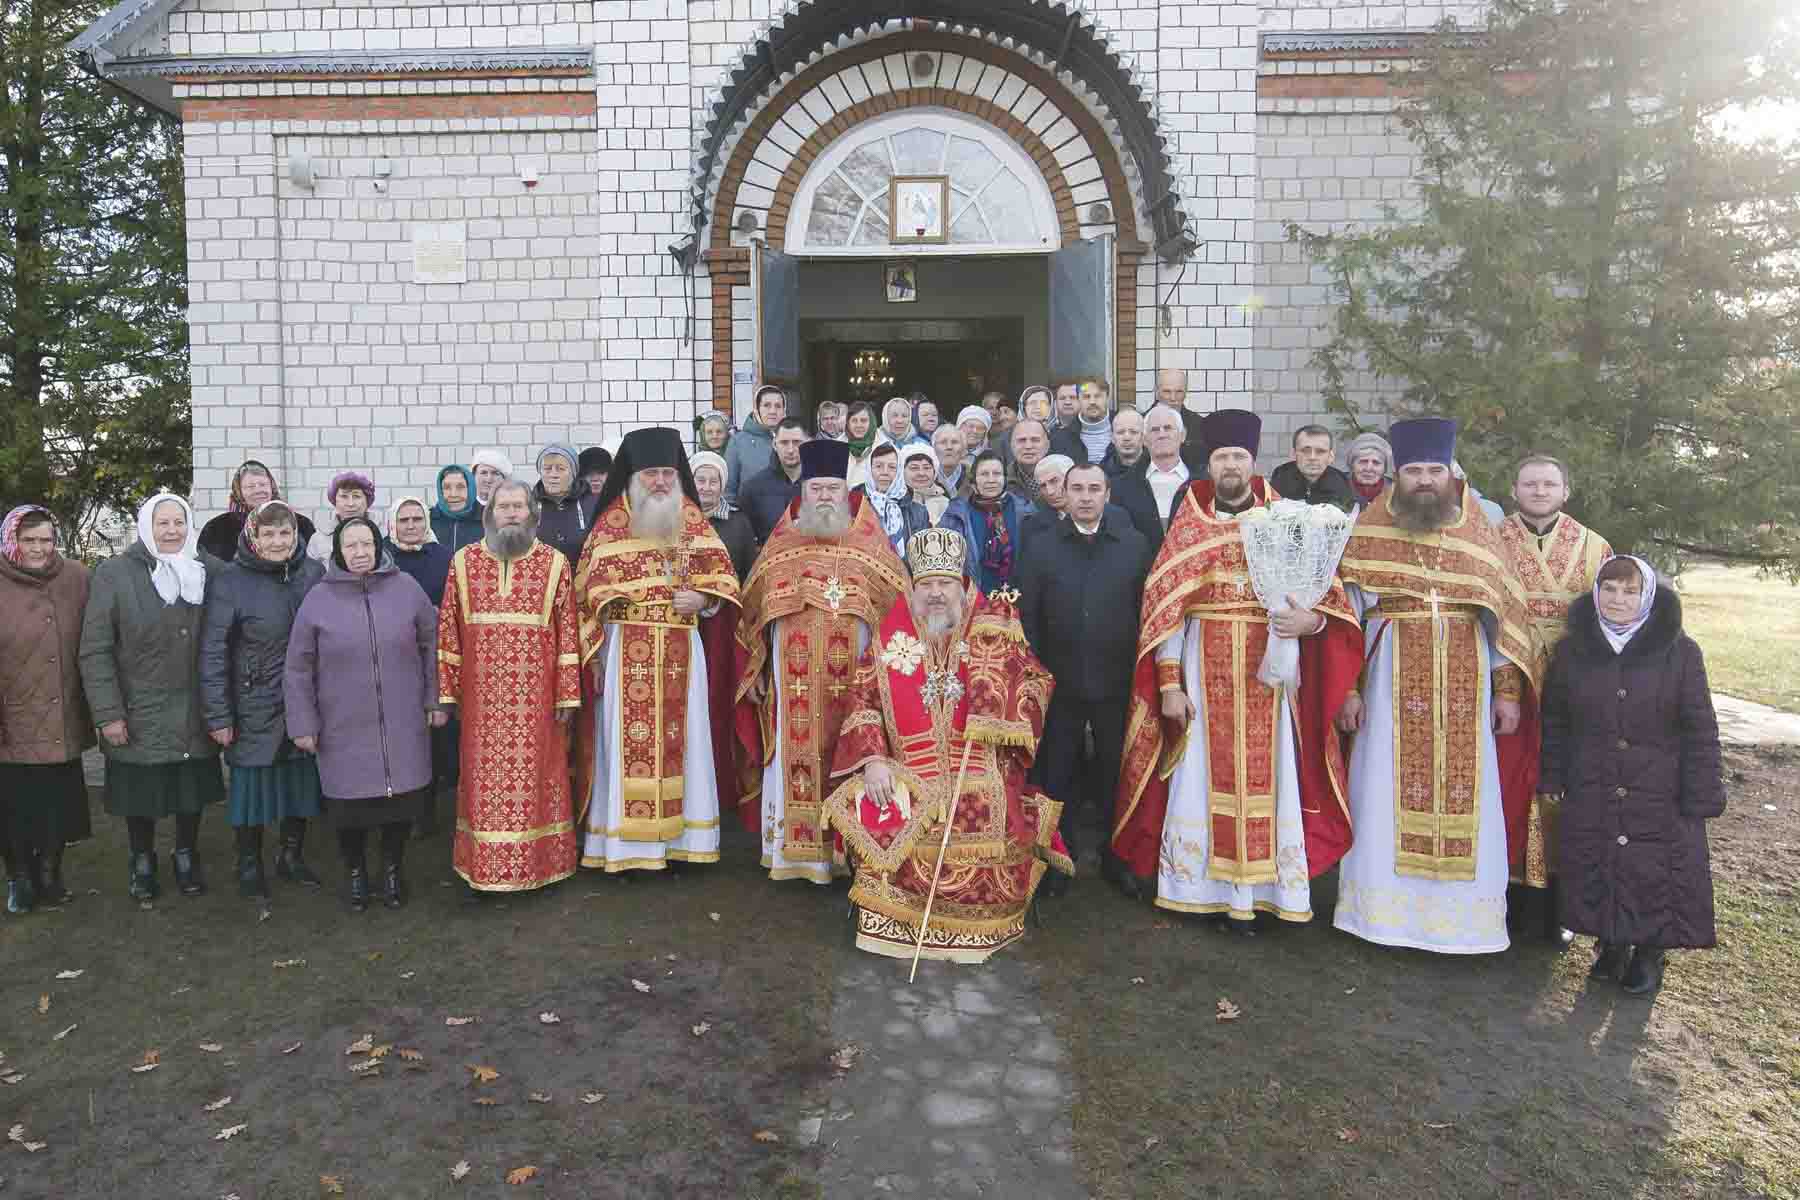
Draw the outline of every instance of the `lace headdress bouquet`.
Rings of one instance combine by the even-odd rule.
[[[1313,608],[1329,591],[1339,562],[1350,537],[1355,520],[1335,506],[1283,499],[1247,511],[1238,518],[1250,581],[1260,603],[1271,613],[1286,606],[1290,594],[1302,608]],[[1297,640],[1271,632],[1257,678],[1272,687],[1295,687],[1299,681],[1299,648]]]

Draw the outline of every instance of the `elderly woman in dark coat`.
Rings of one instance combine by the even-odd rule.
[[[28,913],[35,903],[60,904],[71,897],[61,875],[64,844],[89,836],[88,803],[80,756],[95,740],[78,669],[81,622],[91,582],[87,568],[58,554],[54,518],[41,506],[23,505],[10,512],[0,524],[0,673],[0,844],[7,876],[7,912]]]
[[[447,716],[436,702],[437,617],[426,594],[412,578],[397,569],[373,522],[359,516],[343,523],[335,533],[331,566],[300,608],[287,649],[285,691],[289,729],[300,749],[316,754],[322,786],[333,814],[347,871],[348,902],[353,911],[366,911],[372,894],[365,856],[368,831],[380,829],[385,906],[398,909],[404,902],[401,856],[413,821],[434,778],[429,729],[443,726]]]
[[[324,577],[324,567],[308,556],[291,507],[272,499],[249,513],[234,559],[213,573],[206,594],[201,635],[200,676],[209,735],[222,749],[230,770],[228,818],[236,833],[238,891],[243,898],[269,898],[262,857],[264,827],[277,828],[281,842],[275,873],[286,881],[314,888],[322,882],[302,857],[308,820],[320,815],[321,791],[313,757],[299,752],[287,733],[283,687],[287,645],[294,618],[307,592]]]
[[[1622,978],[1626,992],[1652,994],[1660,987],[1667,948],[1709,948],[1715,944],[1713,893],[1704,820],[1721,815],[1725,806],[1718,730],[1701,650],[1683,631],[1680,599],[1643,559],[1617,555],[1601,566],[1592,595],[1577,599],[1568,613],[1568,634],[1557,647],[1544,692],[1540,792],[1562,795],[1556,855],[1564,926],[1599,938],[1593,976]]]
[[[282,499],[278,485],[269,468],[259,460],[247,459],[232,474],[228,509],[208,521],[200,531],[199,548],[226,563],[234,559],[248,514],[266,501]],[[313,523],[305,515],[296,514],[302,546],[315,532]]]
[[[106,759],[105,808],[126,819],[131,850],[129,894],[139,900],[153,900],[160,892],[154,846],[155,821],[166,816],[175,817],[174,870],[180,893],[195,897],[205,891],[195,852],[201,813],[225,797],[216,744],[208,735],[199,676],[199,645],[208,569],[199,556],[191,506],[179,497],[163,492],[144,502],[137,515],[137,541],[95,569],[83,621],[80,658],[83,685]]]

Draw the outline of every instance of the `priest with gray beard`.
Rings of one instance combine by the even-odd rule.
[[[737,638],[739,649],[736,725],[745,753],[740,822],[762,833],[763,864],[774,880],[801,879],[826,885],[834,873],[833,845],[824,824],[823,802],[831,757],[846,714],[856,661],[896,598],[908,594],[908,579],[873,503],[847,489],[848,444],[817,439],[801,446],[801,494],[781,513],[745,585]]]
[[[498,482],[484,513],[485,537],[454,555],[439,615],[438,658],[440,702],[459,706],[461,775],[457,798],[458,817],[453,843],[453,868],[477,893],[534,890],[574,873],[577,844],[571,818],[567,725],[581,703],[576,605],[568,559],[536,537],[538,508],[530,487],[515,480]]]
[[[588,667],[586,706],[577,728],[577,817],[583,831],[581,866],[612,872],[664,869],[669,864],[718,861],[722,790],[735,797],[728,725],[714,718],[710,673],[729,669],[735,649],[732,631],[739,584],[727,550],[703,511],[679,435],[670,428],[631,431],[621,445],[577,569],[582,658]],[[718,739],[726,738],[726,754],[718,754]]]

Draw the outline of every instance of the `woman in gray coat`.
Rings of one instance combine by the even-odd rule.
[[[173,867],[181,894],[195,897],[205,890],[194,849],[203,808],[222,801],[224,792],[215,743],[207,736],[197,664],[207,571],[196,553],[197,535],[191,508],[182,498],[164,492],[145,501],[137,515],[138,541],[95,569],[83,621],[80,656],[83,685],[106,759],[105,807],[109,813],[126,818],[130,843],[130,895],[146,902],[159,894],[154,846],[155,821],[173,815],[176,825]]]
[[[315,761],[294,747],[286,728],[283,680],[289,632],[304,596],[325,575],[322,565],[308,557],[294,511],[282,501],[270,500],[253,509],[244,523],[233,560],[215,571],[207,589],[202,628],[200,671],[209,735],[223,749],[230,768],[228,819],[236,832],[238,888],[242,897],[268,899],[269,891],[262,863],[263,827],[277,826],[282,840],[275,872],[283,879],[314,888],[322,882],[302,858],[307,819],[319,816],[321,793]]]
[[[285,678],[288,730],[301,750],[317,754],[321,785],[334,816],[347,869],[348,901],[353,911],[365,911],[371,898],[365,853],[368,830],[381,829],[385,906],[398,909],[405,900],[400,864],[408,833],[433,780],[430,729],[444,726],[448,716],[437,703],[437,614],[419,584],[396,567],[372,522],[359,516],[337,527],[327,576],[302,602],[289,642]]]

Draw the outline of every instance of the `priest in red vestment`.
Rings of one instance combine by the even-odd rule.
[[[441,703],[459,706],[461,773],[453,849],[453,869],[477,892],[526,891],[564,879],[575,871],[577,842],[571,815],[567,727],[580,704],[578,631],[571,572],[566,556],[535,538],[538,508],[529,486],[513,480],[498,483],[484,514],[486,536],[455,554],[439,615],[438,656]]]
[[[1261,422],[1251,411],[1222,410],[1203,417],[1210,478],[1189,483],[1176,497],[1166,537],[1146,584],[1113,847],[1136,876],[1157,876],[1155,905],[1177,911],[1220,915],[1247,929],[1259,911],[1296,923],[1311,919],[1310,880],[1335,865],[1352,842],[1344,761],[1333,720],[1355,684],[1362,660],[1360,627],[1339,584],[1312,610],[1283,607],[1271,616],[1251,585],[1240,524],[1280,497],[1254,469]],[[1301,677],[1299,688],[1273,688],[1256,677],[1272,631],[1300,639]]]
[[[888,610],[908,588],[904,569],[872,505],[847,491],[848,446],[840,441],[814,440],[801,447],[801,493],[781,514],[746,583],[737,635],[744,652],[737,690],[737,729],[745,751],[745,788],[739,811],[744,827],[762,831],[762,863],[774,880],[799,879],[828,884],[834,871],[833,847],[826,839],[822,808],[836,739],[850,710],[850,686],[857,661]]]
[[[738,581],[725,546],[702,511],[679,435],[671,428],[646,428],[627,434],[615,459],[576,573],[583,661],[588,664],[591,701],[584,711],[582,787],[575,807],[583,838],[580,865],[611,872],[662,869],[670,862],[717,862],[720,853],[720,804],[709,702],[707,646],[702,638],[701,622],[738,603]]]
[[[923,957],[977,963],[1022,936],[1026,911],[1047,867],[1074,872],[1057,830],[1062,805],[1025,785],[1055,682],[1030,650],[1014,604],[1016,594],[1000,588],[986,598],[966,579],[964,539],[955,531],[927,528],[906,543],[913,591],[894,600],[857,667],[847,715],[835,747],[830,774],[842,780],[826,804],[827,819],[844,840],[856,869],[850,898],[856,907],[858,948],[893,957],[911,957],[924,924]]]

